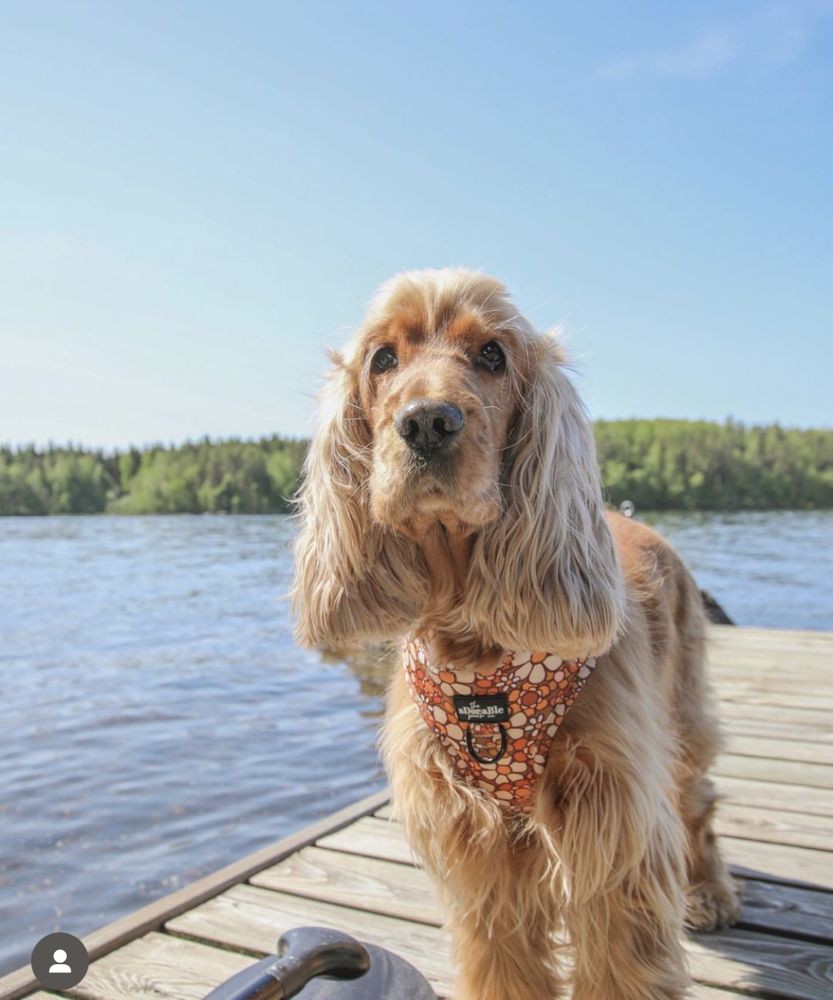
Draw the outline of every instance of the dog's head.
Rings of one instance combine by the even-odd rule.
[[[400,632],[422,619],[443,593],[443,624],[506,648],[547,649],[570,655],[607,648],[619,624],[622,600],[621,579],[604,513],[592,432],[554,339],[538,334],[517,311],[500,282],[472,271],[452,270],[403,273],[384,286],[371,304],[365,323],[343,354],[336,355],[321,424],[311,447],[301,497],[302,528],[297,549],[296,605],[303,641],[333,644],[364,636]],[[453,543],[459,583],[454,593],[432,575],[424,547],[440,532]]]
[[[529,372],[529,338],[499,283],[483,276],[451,271],[400,276],[382,289],[371,308],[365,327],[352,349],[347,364],[352,370],[360,407],[366,420],[372,457],[369,490],[371,514],[379,522],[419,539],[438,521],[449,531],[467,533],[494,522],[503,514],[500,476],[510,422],[522,403],[520,389]]]

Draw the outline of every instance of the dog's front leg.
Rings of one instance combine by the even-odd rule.
[[[566,995],[558,965],[558,948],[553,936],[557,926],[559,889],[551,885],[551,873],[547,873],[543,846],[535,840],[522,845],[504,844],[482,852],[473,847],[464,864],[451,872],[443,893],[449,908],[448,926],[451,932],[457,972],[455,1000],[558,1000]]]
[[[690,983],[682,941],[684,913],[684,832],[668,792],[652,788],[653,800],[647,798],[632,774],[627,778],[597,772],[589,789],[572,803],[565,828],[564,857],[571,885],[571,902],[565,914],[569,936],[574,948],[574,1000],[684,1000]]]
[[[457,977],[454,995],[457,1000],[558,1000],[566,995],[561,980],[554,967],[554,947],[548,934],[530,933],[528,929],[490,928],[478,921],[459,921],[453,918],[450,923],[457,970]]]
[[[560,864],[554,854],[552,837],[509,815],[495,800],[477,793],[450,776],[448,764],[409,697],[401,674],[396,674],[391,685],[382,744],[397,813],[405,829],[409,845],[425,867],[441,899],[452,936],[457,978],[455,1000],[560,1000],[565,994],[557,968],[557,947],[552,934],[559,927],[563,893]]]

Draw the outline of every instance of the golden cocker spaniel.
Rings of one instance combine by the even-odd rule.
[[[706,772],[719,747],[719,732],[704,673],[704,620],[698,588],[675,552],[653,530],[605,510],[591,427],[556,340],[534,331],[497,280],[469,270],[453,269],[401,274],[380,289],[357,336],[335,361],[301,491],[295,605],[301,642],[338,648],[363,639],[403,637],[405,668],[392,677],[382,742],[397,811],[414,851],[433,880],[447,911],[457,967],[457,1000],[549,1000],[570,994],[576,1000],[681,1000],[690,983],[681,941],[683,927],[711,928],[734,920],[739,901],[710,829],[716,794]]]

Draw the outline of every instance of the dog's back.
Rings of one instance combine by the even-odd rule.
[[[718,727],[708,694],[705,659],[706,619],[698,586],[682,559],[666,539],[645,524],[611,512],[607,517],[618,549],[630,593],[635,598],[630,613],[644,615],[656,671],[654,682],[665,696],[678,731],[677,735],[686,751],[695,755],[700,768],[707,767],[719,747]]]

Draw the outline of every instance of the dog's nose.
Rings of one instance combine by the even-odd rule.
[[[464,426],[464,417],[459,408],[450,402],[421,399],[410,402],[400,410],[396,417],[395,423],[397,431],[411,450],[421,457],[426,458],[451,442]]]

